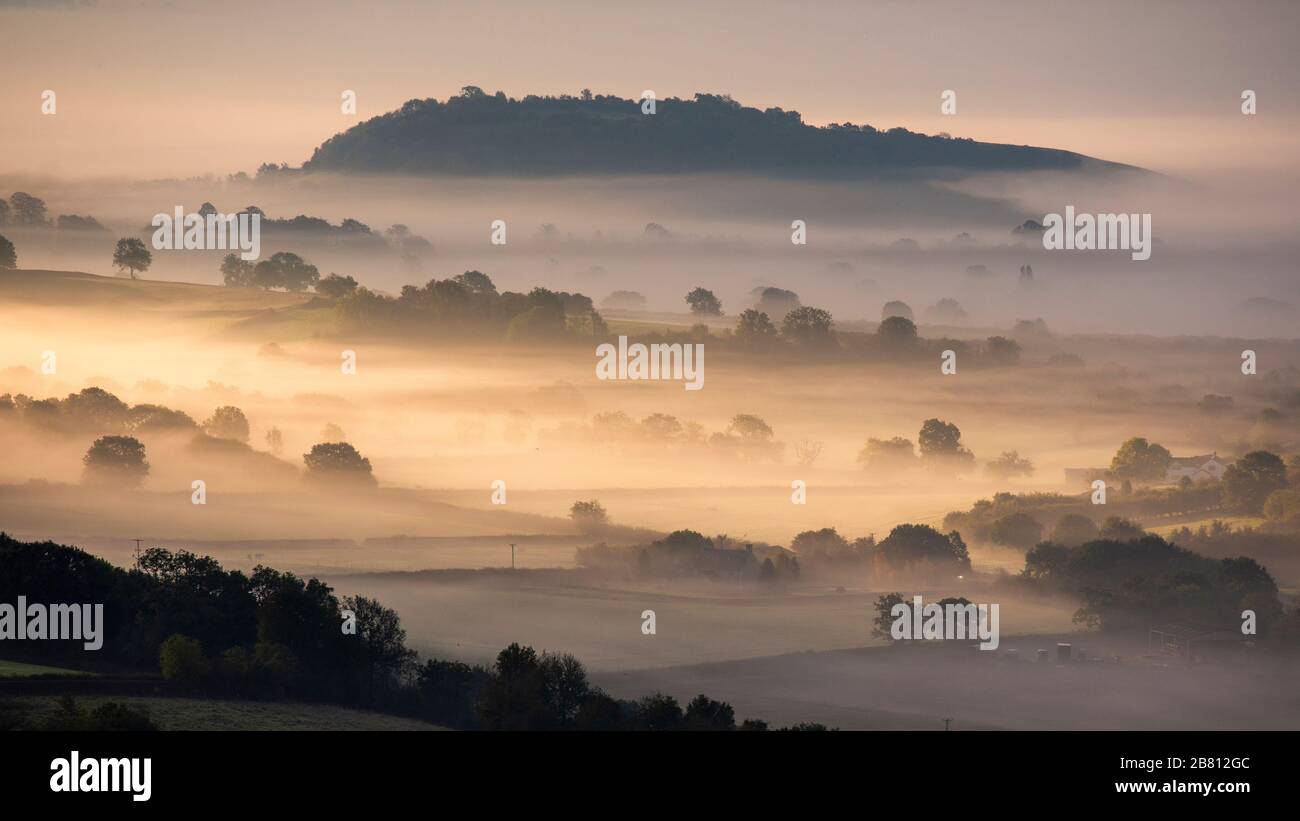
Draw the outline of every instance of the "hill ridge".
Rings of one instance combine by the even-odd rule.
[[[1150,172],[1064,150],[979,142],[966,138],[920,134],[896,127],[883,132],[869,125],[835,124],[819,127],[806,124],[799,113],[774,107],[763,110],[742,105],[728,95],[696,94],[693,99],[669,98],[655,101],[655,113],[643,113],[642,101],[607,95],[510,97],[469,86],[443,103],[434,98],[410,100],[398,109],[367,120],[323,142],[301,169],[265,164],[259,173],[330,171],[342,172],[543,176],[565,174],[650,174],[736,172],[781,176],[934,176],[944,170],[964,172],[1049,170]]]

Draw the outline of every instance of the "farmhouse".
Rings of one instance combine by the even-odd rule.
[[[1167,470],[1165,478],[1168,481],[1177,481],[1184,477],[1188,477],[1194,482],[1210,480],[1216,481],[1221,479],[1228,466],[1226,462],[1219,459],[1216,454],[1185,457],[1174,457]]]

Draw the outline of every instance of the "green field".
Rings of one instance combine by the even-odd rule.
[[[231,730],[293,730],[297,731],[338,730],[427,731],[446,729],[421,721],[367,711],[318,704],[278,703],[182,698],[160,698],[121,696],[77,696],[76,701],[83,709],[92,710],[104,702],[111,701],[133,707],[144,707],[155,724],[162,730],[212,731]],[[31,724],[39,722],[44,714],[56,712],[59,696],[16,697],[12,702]]]
[[[0,678],[19,678],[40,675],[59,675],[84,676],[93,674],[75,670],[0,660]]]

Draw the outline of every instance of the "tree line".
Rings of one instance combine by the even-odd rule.
[[[259,565],[249,574],[225,569],[214,558],[154,547],[141,552],[133,568],[122,569],[70,545],[20,542],[0,532],[0,600],[103,603],[103,649],[88,655],[77,641],[16,642],[11,654],[29,662],[112,672],[154,671],[177,692],[203,697],[313,700],[377,709],[463,729],[518,730],[765,730],[766,721],[737,722],[731,705],[699,694],[683,708],[675,698],[657,692],[637,700],[616,700],[591,684],[583,664],[570,654],[542,653],[515,643],[503,649],[490,667],[420,657],[406,646],[406,633],[396,612],[365,596],[339,597],[323,582]],[[66,721],[92,726],[131,722],[132,716],[87,716],[65,706]],[[826,729],[817,725],[796,725],[789,729]]]

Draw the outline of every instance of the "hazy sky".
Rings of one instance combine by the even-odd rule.
[[[514,96],[592,91],[633,97],[650,88],[661,98],[704,91],[730,94],[746,105],[799,110],[810,124],[851,121],[987,140],[1053,146],[1168,171],[1295,165],[1300,158],[1300,105],[1296,99],[1300,2],[1054,2],[672,2],[324,2],[102,0],[94,4],[0,0],[0,174],[187,176],[255,169],[262,161],[301,163],[322,140],[358,121],[391,110],[410,98],[446,97],[468,83]],[[359,117],[339,113],[342,90],[357,91]],[[958,115],[939,115],[942,90],[957,91]],[[1258,115],[1240,114],[1242,89],[1258,92]],[[57,93],[57,115],[40,114],[43,90]]]

